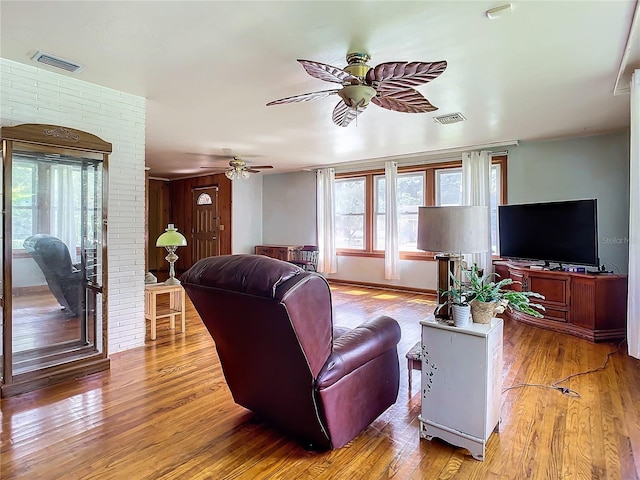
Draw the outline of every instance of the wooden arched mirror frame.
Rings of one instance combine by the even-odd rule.
[[[56,125],[24,124],[0,129],[2,144],[2,200],[3,204],[2,229],[2,325],[0,391],[3,397],[21,393],[110,368],[107,353],[107,244],[108,159],[113,145],[90,133]]]

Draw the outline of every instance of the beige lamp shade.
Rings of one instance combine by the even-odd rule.
[[[489,219],[488,206],[440,206],[438,207],[419,207],[418,218],[418,225],[417,248],[421,250],[444,253],[482,253],[488,251],[489,239]]]
[[[168,224],[168,228],[166,229],[164,233],[159,236],[156,242],[156,246],[159,247],[182,246],[186,246],[187,244],[186,238],[180,233],[177,230],[174,226],[174,224]]]

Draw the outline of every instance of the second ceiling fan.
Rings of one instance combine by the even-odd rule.
[[[342,99],[333,110],[332,120],[336,125],[345,127],[363,111],[371,102],[383,108],[404,113],[423,113],[438,110],[422,94],[412,87],[426,83],[438,77],[447,67],[447,61],[427,62],[389,62],[380,64],[375,67],[370,67],[365,63],[371,58],[365,53],[353,52],[346,55],[348,65],[343,69],[322,63],[308,60],[298,60],[309,75],[325,81],[342,84],[341,88],[308,93],[284,98],[267,103],[267,106],[316,100],[336,94]]]
[[[201,168],[219,170],[224,172],[225,176],[231,180],[241,178],[248,178],[250,173],[260,173],[260,170],[274,168],[270,165],[254,165],[248,164],[244,159],[237,155],[233,154],[231,150],[225,148],[223,155],[212,154],[207,156],[213,159],[229,159],[228,167],[217,167],[201,166]]]

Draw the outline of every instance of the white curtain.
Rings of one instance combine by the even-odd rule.
[[[76,210],[74,202],[74,197],[77,186],[74,186],[73,175],[74,167],[70,165],[51,165],[51,194],[50,225],[50,233],[58,238],[67,245],[73,263],[80,262],[77,253],[78,238],[76,216]]]
[[[630,155],[630,192],[629,253],[628,296],[627,333],[628,354],[636,358],[640,358],[640,69],[636,69],[632,77],[631,86],[631,100]]]
[[[391,161],[385,162],[385,279],[390,280],[396,280],[400,279],[399,266],[400,261],[399,256],[398,221],[397,194],[397,181],[398,177],[397,170],[397,162]]]
[[[317,268],[319,272],[328,273],[337,273],[337,260],[335,244],[335,172],[333,168],[325,168],[317,171],[317,220],[318,242],[319,251]]]
[[[491,159],[490,152],[486,151],[476,152],[466,152],[462,154],[462,204],[473,206],[486,206],[490,207],[490,181]],[[491,239],[489,235],[486,247],[487,253],[474,254],[470,256],[471,262],[476,264],[487,273],[492,271],[491,250]],[[489,233],[491,230],[491,222],[490,209],[488,209],[486,220]]]

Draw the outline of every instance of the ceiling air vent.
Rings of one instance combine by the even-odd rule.
[[[73,73],[77,73],[84,68],[84,66],[43,52],[38,51],[32,58],[32,60],[57,68]]]
[[[460,122],[467,119],[459,112],[457,113],[450,114],[434,117],[434,121],[442,125],[450,124]]]

